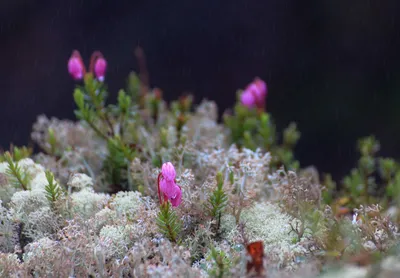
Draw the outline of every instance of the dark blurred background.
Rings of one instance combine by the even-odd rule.
[[[291,121],[296,121],[303,136],[295,152],[303,167],[314,163],[321,171],[333,173],[337,180],[353,166],[357,158],[355,148],[358,137],[375,134],[382,144],[381,154],[398,158],[400,154],[400,108],[400,1],[347,0],[305,1],[290,0],[164,1],[150,0],[134,1],[44,0],[40,1],[2,0],[0,6],[0,92],[2,96],[0,114],[0,146],[8,147],[10,142],[20,145],[29,143],[31,126],[39,114],[74,119],[72,93],[75,84],[68,75],[66,64],[73,49],[78,49],[87,62],[93,49],[102,51],[109,63],[106,79],[114,100],[118,89],[125,86],[126,77],[131,70],[137,70],[137,62],[133,54],[134,48],[139,45],[144,49],[147,59],[151,85],[162,88],[168,101],[176,98],[183,92],[189,91],[195,94],[197,101],[203,98],[215,100],[222,111],[234,104],[236,89],[245,87],[256,75],[267,81],[269,88],[267,109],[271,112],[280,131]]]

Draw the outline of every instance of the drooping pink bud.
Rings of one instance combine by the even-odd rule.
[[[174,167],[171,162],[167,162],[162,165],[162,170],[159,176],[158,181],[158,186],[160,202],[161,204],[165,201],[168,200],[171,202],[172,206],[176,207],[180,205],[181,201],[182,194],[180,186],[176,184],[175,178],[176,174]],[[161,197],[162,194],[164,198]]]
[[[245,91],[244,91],[241,96],[241,103],[245,106],[249,108],[250,108],[254,107],[255,103],[256,103],[255,98],[251,92]]]
[[[68,62],[68,71],[74,80],[81,80],[83,77],[86,71],[85,67],[80,54],[78,51],[74,50]]]
[[[182,192],[180,187],[178,185],[177,187],[177,191],[175,197],[171,197],[170,200],[170,201],[173,207],[176,207],[180,205],[182,200]]]
[[[102,57],[99,57],[96,61],[94,67],[94,72],[98,80],[102,82],[104,81],[107,64],[106,60]]]
[[[255,78],[253,82],[249,84],[243,92],[241,96],[241,103],[249,108],[251,108],[255,106],[259,109],[264,109],[265,104],[265,100],[267,93],[267,87],[265,82],[259,78]]]
[[[266,97],[267,93],[267,86],[265,82],[259,78],[257,76],[253,82],[253,83],[257,88],[258,95],[260,99],[260,100]]]
[[[162,165],[162,174],[164,179],[168,181],[172,181],[175,180],[176,174],[175,168],[174,167],[171,162],[167,162]]]

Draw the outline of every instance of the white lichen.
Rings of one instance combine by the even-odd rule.
[[[0,252],[13,252],[15,248],[16,244],[18,244],[18,237],[16,233],[15,234],[16,227],[16,223],[12,220],[12,216],[6,208],[2,206],[2,202],[0,199]]]
[[[71,194],[72,203],[71,208],[73,213],[77,214],[86,219],[92,217],[106,205],[110,197],[109,195],[102,193],[95,193],[92,188],[85,188],[80,191]]]
[[[136,191],[132,191],[128,192],[119,192],[115,195],[110,203],[110,206],[116,211],[118,215],[127,214],[134,214],[142,204],[141,193]]]
[[[244,223],[245,227],[246,235],[249,241],[255,241],[262,240],[264,243],[265,252],[272,258],[274,258],[278,261],[278,265],[285,265],[293,258],[297,255],[305,254],[306,252],[305,248],[298,243],[293,243],[295,236],[291,231],[290,223],[293,223],[293,218],[284,212],[276,205],[271,203],[266,202],[264,203],[257,203],[251,208],[243,210],[240,221]],[[235,223],[235,218],[229,214],[222,218],[221,228],[225,233],[225,238],[232,243],[239,233],[238,229]]]
[[[321,278],[338,278],[336,277],[345,278],[366,278],[368,274],[368,268],[364,267],[359,267],[351,265],[348,265],[336,271],[331,271],[326,274],[319,276]]]
[[[44,191],[40,190],[30,190],[26,191],[19,191],[14,194],[11,199],[10,212],[14,220],[17,221],[26,222],[30,213],[31,213],[45,207],[49,207],[49,202],[45,195]]]
[[[25,248],[25,252],[23,255],[23,259],[25,263],[29,263],[32,260],[37,260],[43,258],[47,256],[52,256],[51,254],[54,250],[57,245],[57,242],[50,239],[46,237],[45,237],[38,240],[28,244]]]
[[[71,176],[68,182],[68,186],[71,186],[72,188],[80,190],[87,187],[93,187],[94,183],[92,178],[85,174],[80,173],[76,173]]]
[[[102,250],[104,254],[105,254],[107,258],[116,257],[120,257],[124,255],[128,250],[126,238],[124,232],[125,227],[121,226],[111,226],[107,225],[101,229],[99,237],[99,241],[97,247],[98,250]]]

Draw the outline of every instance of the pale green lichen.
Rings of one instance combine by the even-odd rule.
[[[127,243],[126,238],[124,231],[126,229],[122,226],[112,226],[106,225],[108,226],[103,227],[100,232],[100,236],[98,246],[103,252],[107,258],[114,257],[120,257],[128,251]]]
[[[338,278],[336,277],[345,278],[367,278],[369,268],[365,267],[359,267],[351,265],[348,265],[336,271],[331,271],[326,274],[319,276],[321,278]]]
[[[82,189],[88,187],[93,187],[94,183],[92,178],[85,174],[79,173],[75,173],[77,174],[72,175],[68,182],[68,186],[70,186],[73,188],[81,190]]]
[[[46,254],[52,255],[51,254],[57,244],[57,242],[52,240],[47,237],[45,237],[29,244],[25,247],[25,252],[23,255],[23,260],[25,263],[29,263],[30,261],[34,259],[36,260],[41,258],[42,257],[46,257]]]
[[[2,206],[2,202],[0,199],[0,250],[4,252],[13,252],[16,245],[18,241],[18,237],[15,232],[16,226],[15,222],[12,220],[12,216],[6,208]]]
[[[131,191],[127,192],[118,192],[114,197],[110,203],[110,206],[116,211],[118,215],[125,214],[134,214],[142,204],[141,193],[136,191]]]
[[[30,176],[31,179],[33,179],[38,175],[42,173],[44,173],[45,170],[43,166],[34,162],[33,160],[29,158],[26,158],[19,161],[18,160],[18,165],[20,166],[22,171],[23,171]]]
[[[104,208],[108,201],[110,197],[108,194],[100,193],[95,193],[93,189],[89,188],[85,188],[80,191],[71,194],[72,203],[71,208],[74,214],[78,214],[82,217],[87,219],[93,216],[99,211]]]
[[[28,237],[33,240],[38,240],[45,237],[49,237],[57,231],[60,226],[57,215],[48,207],[42,207],[37,210],[30,213],[26,220],[23,233]]]
[[[30,213],[40,209],[44,207],[49,207],[49,202],[45,195],[44,191],[40,190],[30,190],[28,191],[19,191],[14,194],[11,199],[10,212],[12,216],[15,221],[19,221],[26,222]]]
[[[278,261],[278,265],[284,265],[295,256],[300,254],[304,254],[307,252],[305,248],[298,243],[293,243],[295,236],[291,231],[290,223],[294,221],[292,217],[285,213],[276,205],[272,203],[267,202],[263,203],[256,203],[253,207],[243,210],[241,217],[241,221],[245,226],[246,235],[249,241],[255,241],[262,240],[264,243],[265,252],[268,253],[271,258],[275,257]],[[239,235],[238,227],[236,226],[234,217],[230,215],[226,215],[221,222],[221,227],[224,232],[225,230],[225,236],[229,241],[234,242],[234,238]]]
[[[47,184],[47,180],[45,175],[45,171],[44,167],[39,164],[35,163],[32,159],[28,158],[18,160],[18,164],[23,174],[29,176],[27,187],[31,190],[36,190],[40,191],[44,189]],[[13,194],[17,192],[19,189],[9,185],[8,183],[3,185],[0,188],[0,198],[4,203],[8,203],[11,199]],[[7,173],[8,166],[7,162],[2,162],[0,165],[0,174],[5,174],[5,181],[7,181]]]
[[[0,251],[0,277],[23,277],[21,276],[16,274],[18,273],[21,266],[21,262],[16,254],[8,253],[1,253]]]
[[[400,272],[400,258],[395,256],[389,256],[382,261],[380,267],[381,265],[381,273],[378,278],[387,278],[398,277],[398,276]]]
[[[96,230],[99,230],[106,225],[107,225],[114,222],[117,218],[117,215],[115,211],[110,209],[107,207],[106,207],[95,214],[95,224]]]

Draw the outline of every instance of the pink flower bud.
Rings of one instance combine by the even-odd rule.
[[[72,78],[76,80],[80,80],[82,79],[84,75],[86,70],[81,57],[78,51],[74,50],[68,62],[68,71]]]
[[[162,175],[165,180],[170,181],[174,181],[176,176],[175,168],[174,167],[171,162],[167,162],[162,165]]]
[[[267,93],[267,86],[265,82],[259,78],[255,78],[255,81],[254,79],[253,83],[257,88],[260,98],[261,99],[266,97]]]
[[[170,198],[170,201],[173,207],[176,207],[180,205],[182,200],[182,194],[181,189],[178,185],[177,188],[177,189],[175,197]]]
[[[98,80],[102,82],[103,81],[104,81],[107,64],[106,60],[102,57],[99,57],[95,62],[94,68],[94,72]]]
[[[170,181],[168,181],[165,179],[161,179],[160,182],[160,191],[166,195],[168,199],[176,197],[177,193],[177,185],[176,185],[174,180]]]
[[[168,181],[164,179],[160,180],[160,190],[168,200],[170,200],[172,205],[176,207],[177,206],[181,203],[181,195],[182,197],[181,188],[174,182],[176,181]]]
[[[256,101],[254,96],[251,92],[247,91],[244,91],[241,96],[241,103],[245,106],[249,108],[251,108],[255,105]]]
[[[255,78],[253,82],[249,84],[243,92],[241,96],[241,103],[249,108],[251,108],[255,106],[259,109],[264,109],[265,104],[265,100],[267,93],[267,87],[265,82],[259,78]]]
[[[162,165],[162,169],[158,181],[158,188],[159,192],[160,204],[167,200],[169,200],[174,207],[179,206],[181,202],[182,194],[180,186],[176,184],[175,178],[176,174],[174,167],[171,162],[167,162]],[[164,196],[163,198],[160,196]]]

